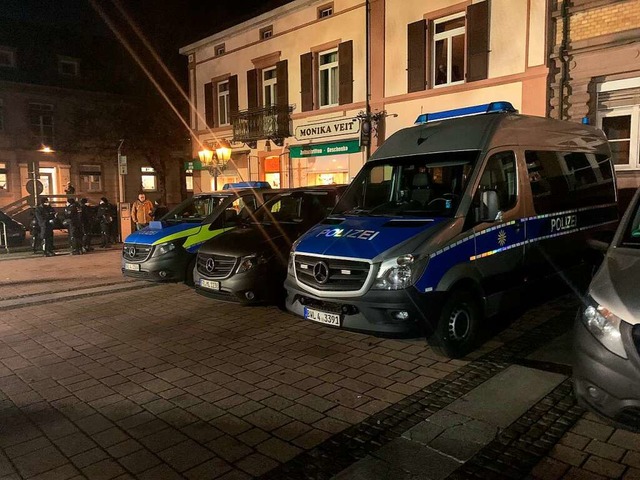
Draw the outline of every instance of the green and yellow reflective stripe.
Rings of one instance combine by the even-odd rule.
[[[203,227],[200,232],[196,234],[189,237],[185,242],[183,246],[185,249],[197,244],[203,243],[212,238],[230,229],[231,228],[211,230]]]
[[[190,236],[198,233],[202,226],[198,226],[193,228],[181,231],[167,236],[156,241],[151,245],[156,245],[178,239]]]

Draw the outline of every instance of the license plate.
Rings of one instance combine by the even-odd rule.
[[[125,263],[125,270],[136,271],[140,271],[140,265],[138,264]]]
[[[219,290],[220,288],[220,282],[216,281],[212,281],[204,279],[200,279],[200,286],[203,288],[213,290]]]
[[[324,312],[304,307],[304,318],[310,320],[317,322],[336,326],[340,326],[340,315],[331,313]]]

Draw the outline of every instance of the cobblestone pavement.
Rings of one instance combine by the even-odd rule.
[[[449,360],[436,355],[423,340],[390,340],[336,330],[305,322],[270,307],[245,308],[201,298],[182,285],[125,284],[126,290],[101,292],[80,298],[55,298],[46,304],[27,304],[42,291],[39,285],[28,284],[28,273],[65,268],[72,279],[65,287],[119,283],[118,251],[75,257],[0,261],[1,299],[25,298],[25,305],[0,312],[0,478],[146,478],[150,479],[193,478],[357,478],[348,472],[369,457],[386,464],[388,473],[376,469],[375,478],[562,478],[638,477],[640,436],[612,428],[574,405],[565,366],[528,359],[528,355],[567,331],[576,309],[566,297],[529,310],[508,328],[465,360]],[[474,440],[474,449],[466,456],[416,472],[417,454],[433,451],[444,455],[449,448],[443,426],[433,439],[418,438],[428,421],[432,426],[453,415],[474,417],[474,396],[493,381],[504,387],[483,397],[514,396],[504,378],[515,370],[538,371],[555,379],[525,410],[483,439]],[[11,286],[12,278],[25,284]]]

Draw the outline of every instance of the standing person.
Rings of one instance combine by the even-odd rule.
[[[34,254],[38,253],[42,251],[40,228],[38,221],[35,215],[35,211],[34,209],[33,216],[30,223],[30,230],[31,242],[32,250]]]
[[[154,221],[159,221],[163,216],[167,214],[169,210],[166,206],[162,205],[159,200],[155,200],[154,203],[154,207],[151,213],[151,217],[152,217]]]
[[[42,249],[46,257],[49,257],[55,255],[53,248],[53,229],[55,221],[55,210],[51,206],[47,197],[41,197],[39,204],[36,208],[35,213],[36,220],[39,228],[42,245]]]
[[[131,211],[131,215],[133,220],[136,225],[136,229],[139,230],[148,226],[149,222],[152,220],[151,213],[153,209],[153,206],[150,200],[146,199],[146,195],[144,193],[140,193],[137,200],[133,203]]]
[[[111,246],[112,226],[114,219],[112,206],[106,197],[102,197],[97,210],[97,217],[100,223],[101,235],[101,243],[100,248],[108,248]]]
[[[68,195],[74,195],[75,193],[75,189],[71,183],[72,182],[67,182],[65,189],[65,194]]]
[[[67,201],[67,205],[64,212],[65,219],[64,222],[68,230],[70,247],[72,255],[82,254],[82,227],[81,212],[78,204],[74,198],[70,197]]]
[[[80,211],[82,234],[82,251],[85,253],[94,250],[91,246],[91,217],[87,198],[82,198],[80,201],[80,205],[79,207]]]

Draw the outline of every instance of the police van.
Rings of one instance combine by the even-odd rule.
[[[153,221],[146,227],[129,235],[125,240],[122,253],[121,267],[122,275],[152,281],[183,281],[189,285],[193,285],[193,272],[197,251],[204,242],[230,229],[238,226],[240,219],[247,217],[268,199],[278,194],[281,190],[245,188],[236,190],[230,189],[221,192],[201,193],[187,199],[170,211],[159,221]]]
[[[602,229],[615,229],[617,218],[615,178],[609,145],[603,133],[592,126],[518,114],[508,101],[421,115],[415,126],[401,130],[390,137],[367,162],[342,197],[332,214],[293,244],[285,283],[287,309],[307,320],[341,328],[389,336],[403,336],[424,331],[432,344],[451,357],[463,356],[474,348],[484,319],[517,304],[526,287],[558,276],[570,282],[573,275],[580,275],[588,257],[587,237]]]

